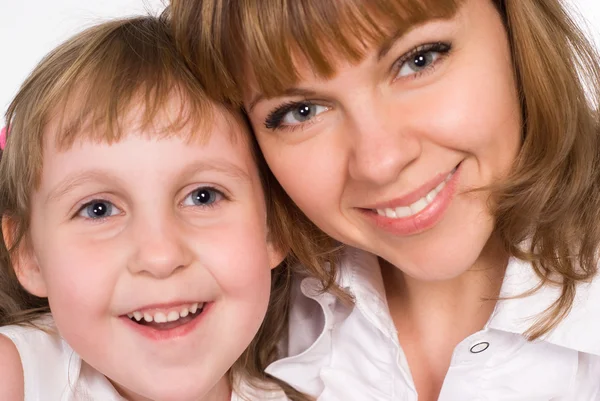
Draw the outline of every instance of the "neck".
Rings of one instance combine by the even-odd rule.
[[[231,397],[232,389],[228,379],[228,375],[224,375],[220,381],[213,388],[203,399],[202,401],[230,401]]]
[[[442,281],[430,281],[418,280],[405,275],[397,268],[381,260],[381,268],[390,309],[397,318],[400,314],[404,321],[409,321],[412,327],[422,327],[426,329],[431,326],[448,326],[462,332],[463,338],[474,332],[481,330],[488,320],[495,306],[495,300],[498,296],[503,279],[508,258],[499,241],[495,238],[491,238],[474,265],[460,275],[451,279]]]
[[[398,333],[398,339],[405,353],[420,399],[428,400],[437,398],[456,346],[467,337],[483,329],[493,312],[500,290],[508,260],[508,256],[497,239],[493,238],[488,243],[474,265],[458,277],[442,281],[429,281],[419,280],[406,276],[397,268],[384,261],[380,262],[390,312]]]

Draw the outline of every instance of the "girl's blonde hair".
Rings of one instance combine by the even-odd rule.
[[[561,296],[528,331],[529,338],[534,339],[548,332],[568,314],[574,300],[577,283],[591,279],[596,274],[600,239],[600,116],[597,108],[600,98],[600,63],[596,51],[567,12],[560,0],[486,0],[494,3],[504,22],[510,43],[524,121],[521,150],[509,178],[492,188],[496,228],[509,254],[531,262],[543,285],[557,284],[562,288]],[[369,46],[378,45],[397,31],[434,18],[450,18],[458,11],[463,0],[244,0],[172,0],[170,13],[177,43],[198,77],[212,77],[205,87],[211,95],[240,106],[249,81],[267,97],[279,94],[299,81],[295,56],[307,62],[318,76],[326,78],[335,75],[337,59],[360,62]],[[207,59],[203,54],[214,54]]]
[[[65,149],[80,139],[112,143],[125,136],[129,127],[122,127],[125,116],[134,109],[141,112],[141,127],[161,128],[156,135],[178,135],[181,128],[195,137],[209,135],[215,112],[222,112],[231,117],[231,124],[247,124],[239,112],[218,103],[208,97],[197,79],[186,66],[176,49],[165,18],[148,16],[107,22],[84,31],[58,47],[44,58],[24,83],[8,109],[6,116],[8,135],[6,149],[2,152],[0,164],[0,215],[13,223],[1,225],[3,230],[11,228],[11,232],[3,232],[3,239],[0,243],[0,325],[31,323],[49,311],[48,300],[32,296],[20,285],[11,262],[21,243],[26,246],[29,223],[31,193],[39,184],[43,160],[43,134],[50,121],[58,121],[56,130],[57,144]],[[288,258],[272,272],[272,292],[268,311],[264,322],[255,338],[229,372],[233,386],[242,376],[259,387],[281,386],[293,400],[306,399],[302,394],[264,373],[266,366],[278,357],[278,345],[286,333],[292,274],[308,274],[321,279],[324,288],[333,287],[333,280],[321,267],[323,263],[335,263],[335,252],[321,252],[334,249],[332,240],[321,234],[311,224],[305,224],[269,172],[252,137],[248,133],[248,142],[259,167],[266,201],[270,238],[280,250],[290,251]],[[156,120],[165,117],[164,108],[171,110],[174,96],[178,100],[179,108],[168,122]],[[298,266],[297,261],[302,262],[302,271]]]

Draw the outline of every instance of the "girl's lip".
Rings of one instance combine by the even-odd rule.
[[[401,236],[408,236],[418,234],[431,228],[437,224],[442,218],[445,212],[453,200],[456,190],[461,171],[461,165],[460,163],[445,185],[432,201],[421,211],[409,217],[395,218],[380,215],[374,210],[363,210],[363,214],[380,228],[394,235]],[[388,204],[398,205],[398,202]]]

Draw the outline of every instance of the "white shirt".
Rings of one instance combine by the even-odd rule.
[[[381,274],[376,257],[354,249],[348,249],[341,264],[339,284],[355,297],[355,307],[346,307],[330,293],[319,294],[317,281],[308,277],[296,286],[290,318],[290,339],[283,349],[289,356],[273,363],[267,368],[267,372],[303,391],[318,397],[318,401],[417,401],[417,394],[404,353],[397,339],[397,333],[387,306]],[[468,337],[456,347],[438,401],[600,401],[600,277],[590,284],[580,285],[570,314],[551,333],[534,342],[527,341],[523,334],[531,325],[534,318],[546,309],[560,295],[560,288],[545,287],[527,297],[499,301],[489,321],[483,330]],[[503,298],[522,294],[535,287],[539,280],[528,263],[511,258],[500,293]]]
[[[53,335],[32,327],[14,326],[0,327],[0,334],[4,335],[13,341],[20,355],[24,374],[24,401],[124,401],[106,377],[84,362],[59,335]],[[285,401],[288,399],[279,391],[262,391],[254,388],[244,381],[239,384],[238,392],[232,394],[231,401]],[[53,330],[52,320],[47,318],[42,324]]]

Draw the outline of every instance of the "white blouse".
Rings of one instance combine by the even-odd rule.
[[[284,350],[288,356],[271,364],[267,369],[268,373],[323,401],[418,401],[417,393],[386,302],[380,269],[375,256],[349,248],[342,262],[339,284],[355,296],[355,307],[346,307],[331,294],[318,294],[318,282],[311,278],[306,278],[296,285],[290,319],[289,341]],[[567,318],[542,339],[530,343],[522,334],[532,325],[533,319],[546,309],[560,295],[560,289],[545,287],[527,297],[499,301],[485,328],[462,341],[456,348],[438,400],[440,401],[600,401],[600,277],[591,283],[579,286],[573,307]],[[504,298],[520,295],[535,287],[539,280],[528,263],[515,259],[510,259],[500,296]]]

